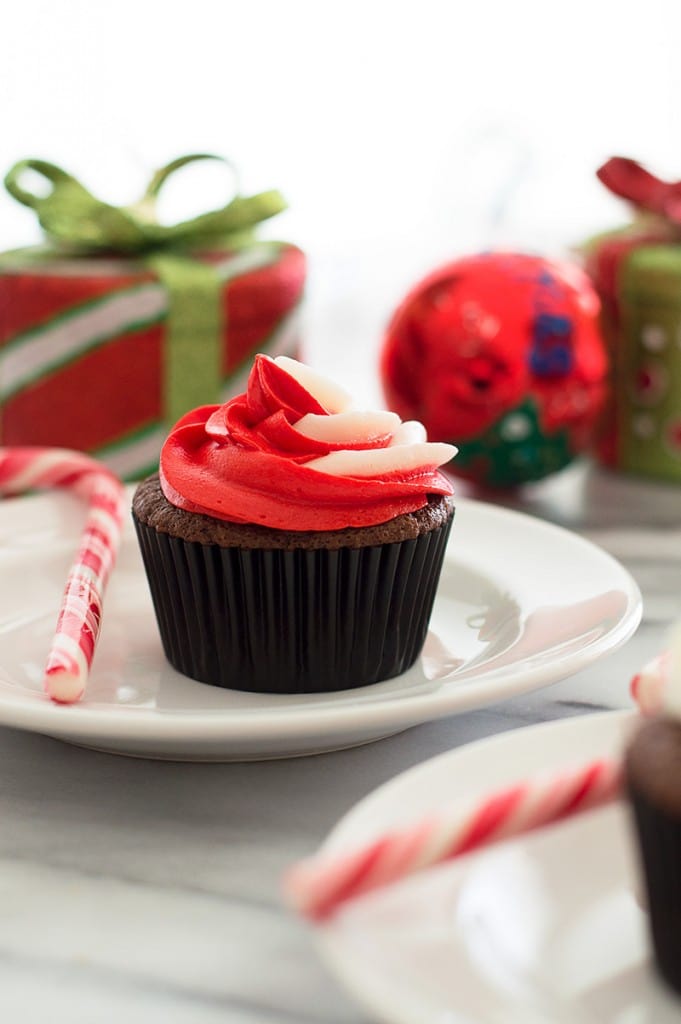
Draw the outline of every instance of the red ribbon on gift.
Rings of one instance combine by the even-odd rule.
[[[681,226],[681,182],[666,182],[649,172],[640,164],[632,159],[621,157],[612,157],[595,172],[601,182],[613,193],[631,202],[638,208],[661,216],[675,225]]]

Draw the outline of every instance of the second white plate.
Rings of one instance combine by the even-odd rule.
[[[633,839],[623,804],[618,803],[465,857],[353,902],[318,931],[319,945],[332,970],[378,1020],[398,1024],[674,1024],[681,1020],[681,1002],[657,978],[650,961],[646,917],[640,903]],[[629,712],[611,712],[533,726],[458,748],[413,768],[375,791],[346,815],[327,840],[327,849],[350,847],[462,797],[503,787],[513,779],[528,778],[596,757],[618,755],[636,716]]]
[[[109,751],[147,757],[198,760],[241,760],[307,754],[367,742],[444,715],[469,709],[553,682],[576,672],[625,641],[634,631],[642,614],[639,590],[628,572],[609,555],[578,536],[534,518],[483,503],[460,499],[424,652],[412,669],[398,678],[369,687],[325,695],[279,696],[246,694],[196,683],[172,670],[163,657],[145,576],[130,523],[106,599],[103,629],[85,699],[76,707],[56,707],[41,693],[41,678],[65,576],[82,526],[83,508],[69,495],[52,493],[0,503],[0,723]]]

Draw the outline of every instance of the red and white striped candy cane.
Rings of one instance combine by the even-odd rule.
[[[46,664],[44,686],[48,695],[58,703],[73,703],[82,697],[92,662],[101,621],[103,593],[117,554],[126,502],[123,487],[119,480],[100,463],[81,453],[67,449],[40,447],[0,447],[0,495],[13,496],[35,489],[64,488],[88,502],[88,513],[76,556],[68,575],[58,615],[56,631]]]
[[[613,760],[596,760],[548,779],[520,783],[488,796],[468,810],[455,807],[379,837],[359,848],[338,853],[321,853],[294,866],[284,878],[284,893],[289,903],[305,916],[318,920],[329,916],[348,900],[474,850],[555,822],[614,800],[621,791],[621,765]]]

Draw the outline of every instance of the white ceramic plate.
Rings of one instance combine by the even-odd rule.
[[[318,931],[321,949],[332,970],[378,1020],[403,1024],[679,1024],[681,1004],[657,978],[650,964],[645,915],[638,901],[634,846],[624,805],[615,804],[427,872],[354,902]],[[330,849],[354,844],[453,799],[602,754],[617,753],[634,718],[630,712],[610,712],[513,731],[449,752],[404,773],[361,802],[341,821],[326,843]]]
[[[163,657],[145,577],[130,523],[107,595],[103,627],[85,700],[75,707],[55,707],[41,693],[41,677],[64,581],[83,521],[84,509],[69,495],[49,493],[0,504],[0,722],[108,751],[151,757],[225,761],[306,754],[366,742],[446,714],[465,710],[556,681],[584,667],[628,638],[639,623],[641,598],[632,577],[611,557],[585,540],[544,522],[490,505],[460,499],[426,645],[419,662],[401,677],[369,687],[322,696],[251,695],[195,683],[171,669]]]

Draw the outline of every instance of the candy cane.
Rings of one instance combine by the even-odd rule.
[[[359,848],[337,853],[321,853],[294,866],[284,879],[284,893],[291,905],[305,916],[318,920],[329,916],[348,900],[404,878],[414,873],[509,837],[516,836],[612,801],[621,793],[621,764],[613,760],[597,760],[549,779],[520,783],[486,797],[471,809],[452,808],[395,831],[387,833]]]
[[[56,630],[45,668],[44,689],[55,702],[70,703],[79,700],[84,691],[101,623],[103,593],[117,553],[125,507],[124,489],[116,477],[96,461],[81,453],[67,449],[34,447],[0,447],[0,495],[18,495],[30,490],[55,487],[67,489],[88,502],[88,513],[77,553],[68,575],[59,611]]]

